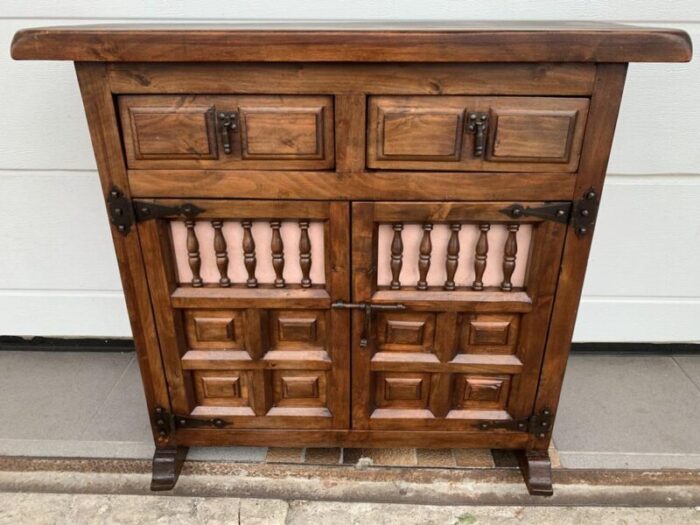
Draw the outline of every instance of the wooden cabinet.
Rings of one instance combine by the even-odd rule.
[[[11,51],[17,59],[66,59],[75,61],[113,234],[156,443],[153,489],[173,487],[188,445],[484,447],[518,449],[525,481],[532,494],[552,494],[548,449],[628,61],[689,61],[691,45],[683,32],[611,25],[437,26],[382,28],[323,28],[177,27],[166,29],[100,27],[36,29],[18,32]]]

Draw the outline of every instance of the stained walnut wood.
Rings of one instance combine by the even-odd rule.
[[[356,62],[623,62],[688,61],[691,57],[691,43],[686,33],[677,30],[585,22],[574,23],[498,22],[433,22],[323,23],[290,28],[288,24],[229,25],[93,26],[26,29],[16,34],[12,46],[12,57],[18,59],[64,60],[107,62],[156,62],[176,60],[182,62],[331,62],[335,61]]]
[[[691,44],[683,31],[600,24],[442,24],[275,26],[102,26],[24,30],[17,34],[11,51],[16,59],[74,59],[105,197],[115,184],[126,195],[164,206],[194,205],[202,210],[196,217],[172,215],[138,223],[126,237],[112,229],[149,409],[225,421],[230,427],[179,429],[161,436],[155,424],[154,489],[173,486],[185,447],[199,445],[480,447],[518,449],[523,473],[531,494],[551,494],[551,468],[546,452],[552,436],[509,430],[482,430],[483,421],[525,419],[544,410],[556,412],[592,235],[578,236],[571,226],[533,215],[507,216],[501,210],[515,203],[533,208],[580,199],[591,190],[600,198],[628,61],[689,61]],[[184,221],[191,282],[179,283],[170,222]],[[325,283],[312,282],[311,221],[322,223]],[[218,282],[204,284],[201,250],[215,259]],[[394,227],[386,261],[379,260],[379,227]],[[502,261],[489,252],[495,227],[506,229]],[[369,313],[333,307],[339,301],[384,306]],[[240,246],[227,245],[226,224],[242,225]],[[275,275],[273,284],[258,283],[259,256]],[[438,246],[431,234],[437,228],[450,228],[446,245]],[[271,229],[265,241],[253,238],[253,221]],[[299,282],[285,281],[285,264],[299,266]],[[408,251],[417,259],[413,283],[406,279]],[[230,282],[231,265],[243,264],[245,280]],[[530,235],[528,253],[518,253],[518,232]],[[444,285],[429,286],[428,274],[444,270]],[[199,245],[204,236],[202,227],[213,228],[213,246]],[[503,272],[499,282],[486,282],[492,264]],[[377,286],[379,269],[392,275],[388,286]],[[222,113],[232,113],[236,125],[224,129]],[[522,286],[513,285],[518,268],[525,274]],[[478,132],[470,124],[477,116],[484,125]]]

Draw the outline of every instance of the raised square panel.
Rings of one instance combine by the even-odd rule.
[[[318,398],[319,392],[319,380],[318,376],[298,377],[290,377],[282,376],[282,394],[284,399],[314,398]]]
[[[479,314],[475,315],[465,315],[460,336],[460,352],[478,354],[510,354],[514,353],[518,337],[519,316],[503,314]]]
[[[279,340],[289,342],[305,342],[309,343],[315,341],[317,336],[317,318],[284,317],[280,316],[278,319]]]
[[[380,351],[405,351],[428,352],[433,349],[435,322],[435,314],[429,313],[392,313],[378,313],[376,327]]]
[[[326,348],[326,311],[306,310],[282,310],[270,312],[270,338],[272,350],[288,350],[321,349]]]
[[[275,370],[272,377],[273,387],[274,406],[281,407],[317,407],[326,405],[326,388],[327,380],[325,371],[321,371],[311,370],[307,371],[301,370]]]
[[[202,378],[203,388],[204,395],[209,398],[214,397],[221,397],[240,398],[240,377],[236,376],[224,377],[217,377],[206,377]]]
[[[195,389],[195,394],[199,405],[208,406],[229,406],[233,407],[248,406],[248,387],[249,373],[245,371],[215,370],[203,370],[193,372],[193,381]]]
[[[510,324],[510,320],[472,320],[470,328],[470,344],[481,345],[503,345],[507,344]]]
[[[185,159],[215,159],[217,155],[217,148],[216,137],[214,130],[214,110],[212,106],[168,107],[132,107],[129,111],[134,155],[135,159],[158,159],[162,158]]]
[[[244,349],[244,331],[245,315],[243,311],[237,310],[188,310],[185,314],[185,325],[188,344],[191,349],[224,349],[239,350]]]
[[[197,340],[202,342],[217,341],[230,341],[234,340],[235,332],[234,317],[222,317],[218,318],[204,317],[197,317],[194,319],[195,333]]]
[[[376,379],[376,403],[379,408],[427,408],[428,400],[430,385],[430,374],[424,373],[401,373],[388,372],[384,373],[378,373]]]
[[[505,408],[510,385],[510,377],[503,375],[459,375],[456,384],[454,405],[460,409],[501,409]]]

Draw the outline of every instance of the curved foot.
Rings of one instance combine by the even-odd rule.
[[[528,491],[531,495],[548,496],[553,495],[551,463],[547,450],[519,450],[517,454],[521,471],[523,475]]]
[[[186,457],[188,451],[188,447],[181,447],[173,446],[171,447],[157,448],[153,456],[151,490],[154,491],[161,491],[170,490],[175,486]]]

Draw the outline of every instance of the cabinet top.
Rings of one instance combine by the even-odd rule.
[[[23,60],[64,60],[102,62],[347,62],[678,62],[690,61],[692,54],[690,37],[682,30],[584,22],[461,22],[457,21],[403,22],[328,22],[287,22],[203,25],[199,24],[140,25],[126,24],[69,26],[23,29],[15,35],[12,45],[12,58]]]

